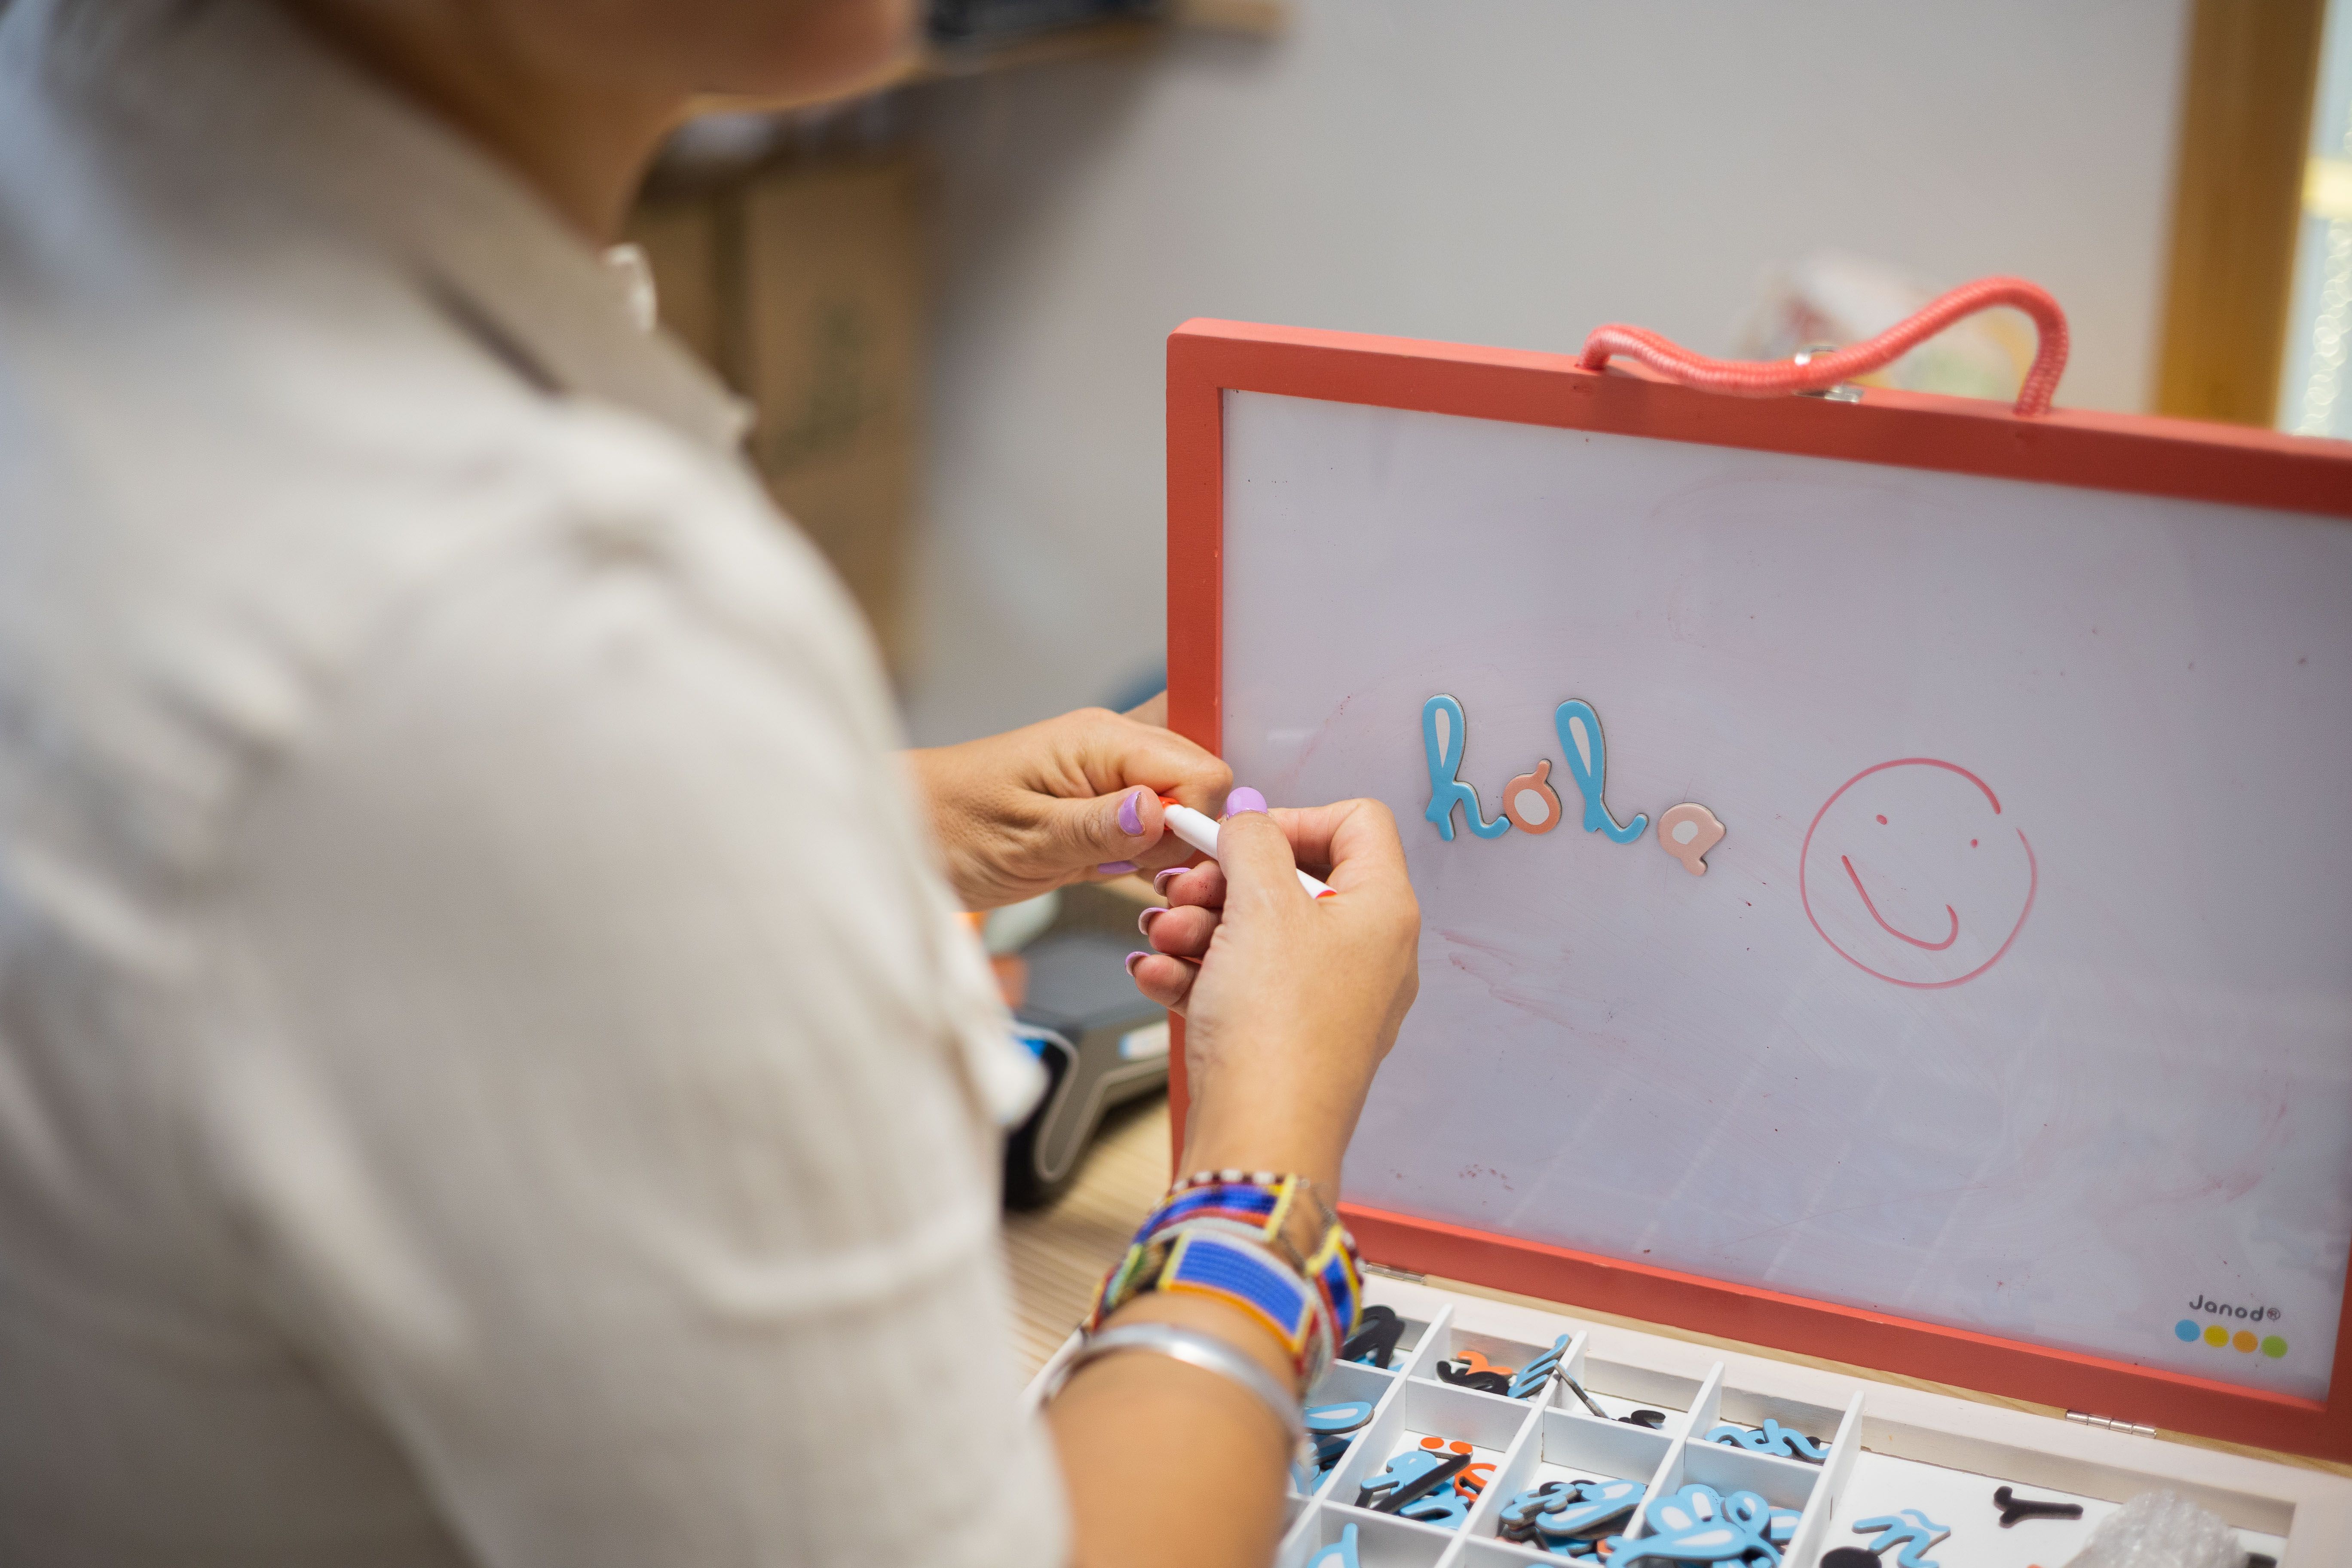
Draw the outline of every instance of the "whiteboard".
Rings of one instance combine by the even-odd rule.
[[[1423,913],[1420,998],[1372,1091],[1344,1170],[1350,1202],[1761,1288],[2315,1400],[2328,1391],[2352,1215],[2352,525],[2237,507],[1230,391],[1223,405],[1223,745],[1237,778],[1283,805],[1371,795],[1395,811]],[[1441,693],[1465,715],[1459,776],[1492,819],[1506,781],[1545,761],[1563,810],[1556,830],[1440,837],[1423,710]],[[1610,831],[1589,831],[1556,720],[1571,699],[1599,718]],[[1696,876],[1632,819],[1703,804],[1727,830]]]

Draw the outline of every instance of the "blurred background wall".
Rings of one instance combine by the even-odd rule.
[[[1675,0],[1296,0],[1287,30],[1273,39],[1180,35],[1154,50],[932,84],[909,110],[934,178],[927,457],[911,559],[903,693],[916,738],[934,743],[986,732],[1131,689],[1158,666],[1162,638],[1162,362],[1165,333],[1195,314],[1572,352],[1592,324],[1625,319],[1725,353],[1771,271],[1826,247],[1878,258],[1936,287],[2002,271],[2043,282],[2069,309],[2075,342],[2062,402],[2119,410],[2146,406],[2156,355],[2187,8],[2184,0],[1797,0],[1748,5]]]

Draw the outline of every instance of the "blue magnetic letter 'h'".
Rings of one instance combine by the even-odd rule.
[[[1569,700],[1555,710],[1555,727],[1566,754],[1567,764],[1585,801],[1583,826],[1587,831],[1603,831],[1614,842],[1626,845],[1639,838],[1648,826],[1647,814],[1637,814],[1628,825],[1619,826],[1605,806],[1606,753],[1600,721],[1591,706],[1580,700]],[[1571,719],[1579,721],[1589,742],[1589,753],[1570,727]]]
[[[1425,703],[1422,718],[1426,758],[1433,795],[1424,816],[1437,826],[1444,840],[1454,840],[1453,809],[1458,804],[1463,807],[1471,832],[1483,838],[1496,838],[1511,826],[1508,817],[1499,816],[1490,822],[1483,819],[1475,787],[1457,780],[1457,774],[1466,741],[1466,723],[1460,705],[1451,695],[1435,695]],[[1437,733],[1437,717],[1443,712],[1449,720],[1447,738],[1442,746]]]

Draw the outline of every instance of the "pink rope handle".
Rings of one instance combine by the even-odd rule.
[[[1808,363],[1718,360],[1696,354],[1646,329],[1618,323],[1601,326],[1589,335],[1580,362],[1584,370],[1604,371],[1612,355],[1623,354],[1683,384],[1742,396],[1767,396],[1823,391],[1879,368],[1965,317],[2001,305],[2020,310],[2034,321],[2038,339],[2036,353],[2024,377],[2014,407],[2021,417],[2047,415],[2068,355],[2069,333],[2063,311],[2052,295],[2033,283],[2015,278],[1989,277],[1955,288],[1910,317],[1864,342],[1811,357]]]

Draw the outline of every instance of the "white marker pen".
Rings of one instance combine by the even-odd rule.
[[[1160,796],[1168,829],[1190,847],[1213,858],[1218,855],[1219,824],[1204,814],[1163,796]],[[1295,872],[1302,887],[1315,899],[1331,895],[1335,889],[1303,870]]]

